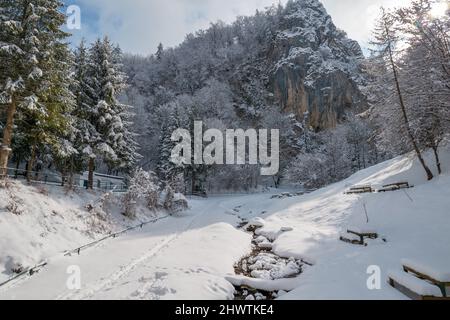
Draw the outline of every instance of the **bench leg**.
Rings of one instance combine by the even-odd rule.
[[[362,236],[360,236],[360,244],[363,245],[364,245],[364,237]]]
[[[439,284],[438,286],[440,289],[442,293],[442,295],[445,299],[447,297],[446,288],[445,284]]]

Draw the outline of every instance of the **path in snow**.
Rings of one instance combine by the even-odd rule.
[[[232,272],[234,262],[249,250],[245,243],[250,243],[249,236],[231,226],[236,222],[236,218],[226,214],[226,210],[220,206],[221,198],[212,199],[193,201],[193,208],[185,216],[178,218],[171,218],[147,226],[142,229],[108,241],[99,246],[83,252],[80,256],[62,257],[52,260],[47,267],[33,277],[22,280],[0,290],[0,299],[148,299],[177,298],[181,296],[187,298],[212,298],[221,299],[230,298],[233,292],[232,286],[222,278],[227,273]],[[72,265],[79,266],[81,271],[81,282],[82,286],[80,290],[69,290],[66,285],[68,277],[67,268]],[[200,288],[196,291],[195,281]]]
[[[112,291],[116,288],[121,286],[125,283],[130,283],[122,279],[129,279],[132,275],[137,273],[136,269],[138,269],[143,266],[151,265],[152,261],[152,258],[159,254],[164,254],[162,251],[166,249],[184,233],[194,225],[195,221],[201,219],[201,217],[212,210],[217,204],[215,203],[206,206],[202,211],[187,219],[183,219],[185,223],[174,223],[179,226],[184,226],[176,229],[173,234],[169,235],[143,255],[137,258],[105,278],[100,280],[92,285],[90,288],[85,288],[79,291],[66,293],[57,298],[59,299],[70,300],[91,299],[103,296],[107,293]],[[141,278],[139,282],[144,284],[139,286],[141,291],[145,291],[141,289],[147,287],[151,288],[155,282],[159,280],[166,275],[164,272],[156,272],[154,277],[146,278]],[[148,297],[143,294],[138,296],[143,299],[154,298],[159,298],[155,294],[149,297]],[[138,298],[135,294],[134,298]]]

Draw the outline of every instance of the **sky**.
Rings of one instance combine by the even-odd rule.
[[[126,52],[147,55],[155,52],[160,41],[166,47],[175,46],[183,41],[186,34],[207,28],[210,23],[219,20],[230,23],[239,15],[253,15],[257,9],[261,10],[268,6],[280,2],[284,4],[287,0],[143,0],[63,0],[66,5],[77,4],[81,10],[81,30],[71,30],[73,43],[77,43],[84,37],[90,42],[97,37],[107,35]],[[407,4],[411,0],[321,0],[337,26],[347,32],[350,38],[358,41],[365,48],[370,39],[372,27],[381,6],[390,7]]]

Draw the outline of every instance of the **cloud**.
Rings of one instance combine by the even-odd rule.
[[[274,0],[230,0],[226,1],[220,0],[130,0],[126,1],[118,0],[72,0],[65,3],[80,5],[82,16],[82,29],[72,31],[74,43],[83,37],[91,40],[99,36],[109,35],[115,42],[120,43],[124,51],[145,54],[156,52],[157,45],[161,42],[166,46],[174,46],[182,42],[186,34],[207,28],[211,22],[219,20],[231,22],[239,15],[249,15],[254,13],[256,9],[262,9],[274,3]]]
[[[328,12],[332,17],[336,25],[341,29],[347,32],[352,39],[356,40],[364,47],[369,43],[376,20],[379,15],[381,7],[389,8],[405,6],[409,4],[412,0],[322,0],[322,1]]]
[[[97,37],[107,35],[111,37],[113,41],[119,43],[124,51],[143,54],[154,53],[158,44],[162,42],[166,47],[176,45],[183,41],[185,35],[208,27],[210,23],[219,20],[231,22],[239,15],[250,15],[255,13],[256,9],[262,9],[273,4],[277,4],[279,0],[167,0],[163,1],[159,0],[67,0],[66,4],[76,3],[81,7],[82,17],[82,30],[73,32],[73,41],[77,42],[82,37],[92,40]],[[325,6],[333,18],[338,27],[346,31],[349,36],[363,44],[368,42],[374,19],[380,5],[391,6],[411,1],[409,0],[322,0]],[[281,0],[282,4],[287,0]]]

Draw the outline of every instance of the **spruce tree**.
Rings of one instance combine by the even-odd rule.
[[[158,150],[159,157],[156,170],[159,176],[165,183],[170,185],[175,179],[177,175],[181,173],[183,169],[179,166],[175,164],[171,161],[171,157],[172,151],[176,144],[176,142],[172,141],[172,136],[173,132],[179,128],[178,120],[175,114],[171,114],[168,118],[163,124],[161,130],[160,142]]]
[[[0,18],[0,52],[2,63],[2,73],[0,87],[1,102],[7,106],[7,120],[3,133],[3,139],[0,151],[0,173],[4,176],[8,162],[13,131],[13,124],[15,119],[19,120],[22,137],[30,147],[31,153],[28,166],[29,176],[36,156],[36,149],[42,145],[57,147],[58,141],[57,137],[64,133],[68,124],[65,115],[73,105],[73,100],[68,85],[69,81],[70,61],[68,46],[64,41],[68,35],[60,29],[66,19],[61,10],[62,2],[57,0],[17,1],[2,0],[0,4],[1,11]]]
[[[83,39],[75,52],[74,75],[75,81],[73,85],[73,91],[75,96],[76,106],[72,115],[76,120],[75,144],[78,152],[78,159],[79,163],[78,168],[80,170],[85,169],[85,162],[89,168],[89,187],[93,188],[93,177],[94,163],[96,156],[95,151],[97,144],[101,141],[101,137],[95,126],[96,115],[95,108],[96,91],[90,86],[93,82],[91,69],[92,67],[89,52]]]
[[[126,76],[123,72],[121,63],[122,55],[120,48],[112,45],[109,39],[105,37],[103,40],[98,39],[89,50],[89,67],[87,73],[88,81],[87,92],[88,102],[87,120],[94,134],[87,150],[90,155],[88,167],[89,175],[89,188],[93,188],[93,172],[95,168],[95,160],[98,158],[106,164],[110,170],[129,170],[139,157],[134,136],[129,129],[132,115],[130,111],[131,107],[121,103],[118,98],[126,87]]]

